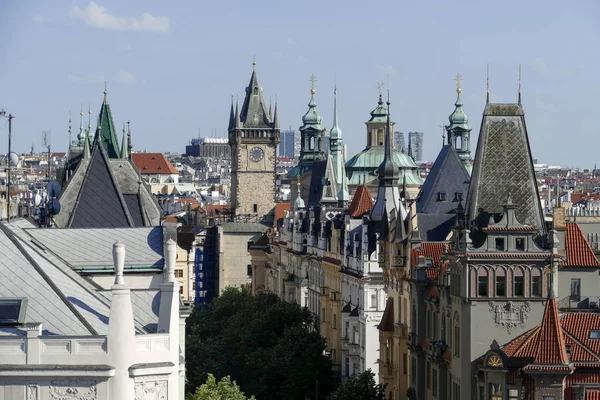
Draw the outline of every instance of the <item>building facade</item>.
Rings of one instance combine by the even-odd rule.
[[[408,132],[408,154],[413,160],[417,161],[421,161],[423,158],[423,142],[424,132]]]

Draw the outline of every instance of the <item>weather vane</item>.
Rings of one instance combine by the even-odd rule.
[[[455,79],[457,83],[457,89],[456,89],[459,94],[461,91],[461,82],[463,79],[462,75],[460,73],[456,73],[458,74],[454,77],[454,81]]]
[[[316,91],[315,86],[316,81],[317,83],[317,79],[314,73],[313,73],[310,78],[309,80],[311,83],[311,92],[313,95]]]
[[[377,83],[377,87],[379,92],[380,98],[383,95],[385,83],[380,81],[380,82]]]

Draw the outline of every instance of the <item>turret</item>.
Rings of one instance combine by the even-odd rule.
[[[445,127],[447,134],[448,144],[452,146],[456,151],[463,164],[469,173],[470,175],[473,168],[471,160],[470,143],[470,133],[472,129],[468,124],[468,117],[462,108],[463,104],[460,95],[462,91],[460,84],[462,78],[459,73],[455,78],[457,81],[457,98],[455,104],[455,110],[449,117],[449,124]]]

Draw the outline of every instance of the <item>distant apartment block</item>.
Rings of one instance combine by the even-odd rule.
[[[300,137],[299,132],[290,129],[290,130],[281,131],[280,135],[281,141],[278,148],[278,157],[282,157],[295,158],[299,157],[300,151]]]
[[[231,159],[231,149],[226,138],[205,137],[191,140],[190,144],[186,146],[186,150],[185,155],[193,157],[225,159]]]
[[[404,133],[400,131],[395,131],[394,134],[394,150],[399,152],[406,153],[406,146]]]
[[[423,132],[409,132],[408,135],[409,144],[408,145],[408,153],[415,161],[419,161],[423,159],[423,136],[424,136]]]

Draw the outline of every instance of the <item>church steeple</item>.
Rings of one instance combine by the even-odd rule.
[[[104,100],[99,114],[98,127],[96,133],[96,140],[100,140],[109,158],[113,159],[117,159],[121,157],[116,131],[107,97],[107,89],[105,83]]]
[[[329,148],[332,159],[335,176],[339,188],[337,196],[338,196],[338,206],[343,207],[349,202],[349,193],[347,183],[343,150],[342,131],[338,124],[337,97],[337,86],[334,89],[334,105],[333,126],[330,131],[330,144]]]
[[[457,81],[457,89],[456,87],[457,98],[455,104],[455,109],[449,117],[449,124],[445,128],[447,132],[448,144],[452,146],[455,149],[467,171],[471,174],[472,168],[470,145],[470,133],[472,129],[468,124],[468,117],[462,108],[463,104],[460,96],[462,91],[461,84],[462,77],[459,72],[454,79]]]
[[[243,124],[245,129],[249,128],[260,129],[272,129],[273,125],[270,119],[263,96],[263,90],[259,83],[256,70],[256,62],[253,62],[253,70],[250,81],[245,90],[245,98],[240,113],[240,119]]]
[[[316,78],[314,74],[310,77],[311,87],[310,93],[311,97],[308,105],[309,109],[302,118],[303,125],[299,129],[301,133],[301,140],[300,165],[310,164],[315,161],[324,159],[323,138],[324,140],[325,129],[322,125],[322,117],[318,112],[316,108],[315,94],[316,92],[315,86]]]

